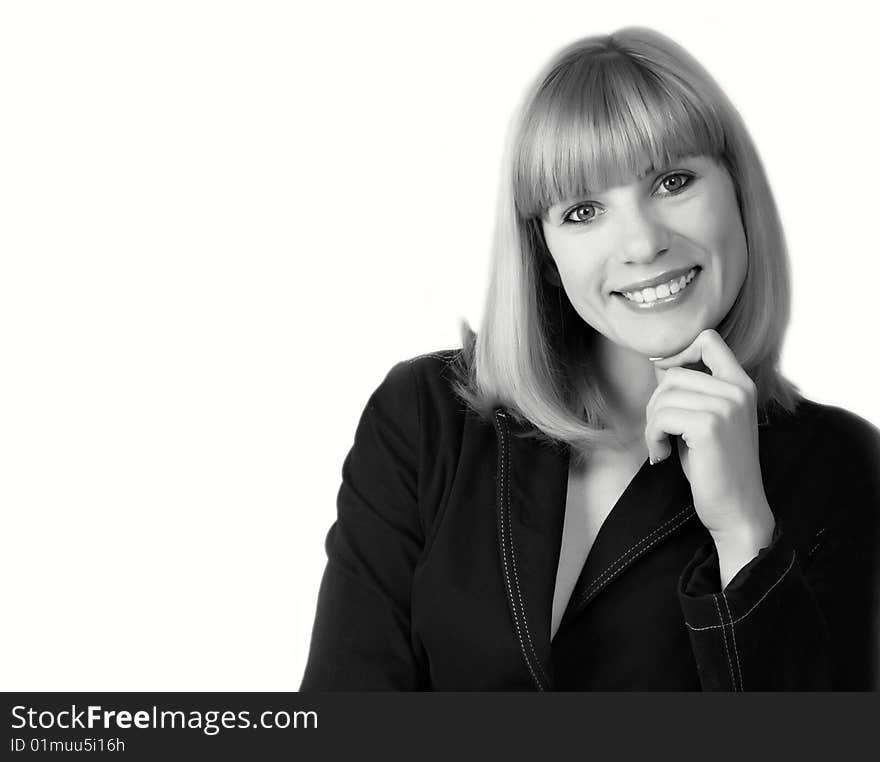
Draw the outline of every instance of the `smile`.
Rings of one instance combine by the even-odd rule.
[[[671,306],[680,302],[685,296],[689,294],[693,283],[700,271],[700,267],[693,267],[685,274],[660,284],[635,291],[615,292],[615,296],[619,297],[627,306],[638,311],[654,310],[667,304]]]
[[[686,289],[696,275],[698,268],[692,268],[687,274],[654,287],[650,287],[637,291],[633,291],[623,292],[622,294],[626,299],[640,303],[646,302],[648,303],[668,297]]]

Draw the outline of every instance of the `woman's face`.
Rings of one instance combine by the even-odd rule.
[[[726,169],[708,156],[687,157],[633,182],[596,192],[587,197],[571,199],[550,208],[542,220],[544,236],[569,300],[582,319],[610,341],[648,356],[666,356],[685,348],[704,328],[715,328],[728,313],[742,285],[747,270],[747,247],[733,183]]]

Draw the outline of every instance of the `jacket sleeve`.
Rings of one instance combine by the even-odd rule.
[[[353,445],[344,462],[337,500],[337,518],[327,534],[325,545],[328,560],[321,583],[308,658],[300,690],[415,690],[424,686],[424,671],[411,643],[410,618],[410,596],[414,569],[424,543],[417,502],[419,418],[417,389],[411,366],[405,361],[394,366],[369,400],[358,424]]]
[[[722,591],[717,552],[711,542],[701,547],[680,575],[678,593],[703,690],[880,690],[880,593],[880,451],[876,428],[863,426],[857,438],[849,440],[833,473],[832,505],[826,506],[824,522],[802,557],[787,535],[785,521],[779,518],[770,544],[736,574]]]

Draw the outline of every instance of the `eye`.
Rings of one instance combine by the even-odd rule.
[[[665,176],[661,181],[657,191],[666,191],[659,194],[662,195],[673,195],[679,192],[686,186],[692,183],[696,179],[694,174],[682,172],[674,172]]]
[[[563,224],[590,224],[593,220],[605,211],[591,203],[583,203],[574,207],[563,215]]]

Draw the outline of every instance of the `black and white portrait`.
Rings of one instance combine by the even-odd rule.
[[[820,16],[750,1],[728,6],[632,1],[600,6],[547,3],[202,3],[9,5],[0,10],[4,219],[0,229],[3,346],[0,507],[7,542],[0,563],[7,586],[2,671],[7,690],[205,691],[649,691],[878,690],[880,683],[880,444],[872,290],[880,278],[880,252],[874,238],[874,38],[866,12],[852,2]]]
[[[779,368],[792,300],[788,247],[771,184],[746,122],[715,79],[685,48],[653,28],[632,26],[576,39],[555,53],[526,90],[505,136],[482,319],[476,332],[465,322],[459,347],[437,347],[394,364],[366,404],[344,466],[302,689],[306,690],[864,690],[877,688],[880,677],[880,431],[847,408],[810,399]]]

